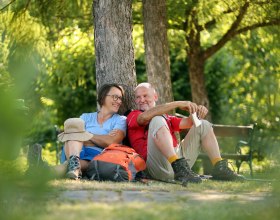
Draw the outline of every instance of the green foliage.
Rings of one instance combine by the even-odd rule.
[[[0,65],[1,89],[12,87],[16,98],[24,98],[30,109],[29,115],[30,125],[28,136],[30,143],[36,142],[43,143],[47,141],[52,141],[56,139],[56,134],[54,134],[54,125],[57,124],[61,125],[66,118],[71,117],[77,117],[83,112],[91,111],[95,110],[96,103],[95,94],[93,46],[93,33],[83,33],[77,26],[70,28],[60,32],[59,39],[53,47],[49,45],[45,28],[26,12],[22,12],[15,15],[9,11],[0,14],[1,23],[0,27],[1,41]]]
[[[21,0],[15,1],[0,14],[0,89],[4,91],[10,89],[14,90],[14,99],[24,98],[30,110],[29,114],[30,126],[28,137],[34,142],[52,142],[52,146],[44,147],[53,151],[56,137],[54,125],[61,126],[66,118],[77,117],[83,112],[96,111],[96,99],[92,18],[92,1],[87,0],[63,1],[37,1]],[[214,56],[209,59],[205,67],[205,72],[209,97],[211,104],[211,111],[214,123],[243,124],[258,122],[260,134],[257,134],[259,145],[266,149],[265,144],[268,140],[276,139],[271,146],[276,146],[279,118],[279,63],[277,59],[279,55],[279,29],[267,28],[247,33],[227,44]],[[174,100],[191,100],[191,93],[187,62],[187,50],[189,46],[186,40],[192,19],[190,15],[191,10],[196,9],[198,22],[202,29],[200,37],[202,50],[214,44],[227,31],[237,14],[237,8],[245,2],[235,0],[229,1],[197,1],[176,0],[167,2],[169,28],[168,33]],[[135,0],[133,4],[133,36],[137,77],[138,83],[146,80],[142,17],[142,2]],[[273,0],[267,4],[259,5],[252,1],[241,27],[261,21],[265,21],[276,17],[277,5]],[[273,152],[270,147],[269,152]]]
[[[235,42],[237,44],[245,44],[245,47],[239,53],[235,50],[236,56],[243,57],[238,61],[237,65],[244,64],[236,76],[230,79],[229,89],[232,89],[232,94],[229,100],[232,103],[241,103],[232,107],[233,115],[243,121],[249,118],[253,122],[257,122],[258,124],[259,132],[255,135],[259,138],[256,141],[256,145],[263,151],[272,153],[274,148],[279,146],[279,122],[280,118],[279,114],[280,102],[280,73],[279,75],[280,65],[276,60],[280,55],[280,49],[275,45],[279,45],[279,30],[271,29],[274,31],[262,29],[258,31],[252,32]],[[244,38],[249,38],[247,46],[244,42]],[[241,96],[244,99],[240,100]],[[249,46],[250,44],[255,46]]]
[[[39,1],[33,0],[19,0],[21,1],[16,1],[11,5],[11,9],[16,13],[16,17],[26,11],[29,11],[31,16],[40,20],[43,25],[48,28],[48,39],[55,42],[59,37],[59,33],[66,28],[75,25],[78,21],[79,28],[86,31],[92,28],[92,0],[73,0],[69,1],[61,0],[43,0]]]
[[[212,121],[216,123],[222,123],[237,124],[242,122],[240,121],[236,121],[235,118],[229,118],[227,113],[224,117],[220,116],[223,115],[222,109],[226,107],[229,112],[231,110],[231,106],[228,105],[228,96],[230,96],[231,92],[228,88],[227,84],[230,76],[235,73],[236,66],[235,65],[235,59],[230,53],[227,48],[224,48],[208,61],[206,66],[205,71],[207,82],[207,90],[209,95],[209,99],[211,104]],[[226,119],[228,121],[222,121]]]
[[[60,219],[70,211],[71,216],[76,219],[76,215],[92,219],[92,210],[96,210],[100,218],[105,210],[107,218],[116,217],[124,218],[126,213],[117,211],[124,209],[127,204],[119,206],[104,204],[98,206],[92,204],[81,211],[78,202],[73,212],[73,204],[60,206],[61,202],[51,204],[37,203],[38,196],[42,195],[48,175],[42,170],[30,177],[22,176],[27,161],[5,160],[15,158],[19,155],[25,157],[26,151],[22,150],[23,141],[25,136],[29,138],[26,143],[38,142],[45,143],[43,153],[53,165],[55,163],[54,154],[56,134],[53,125],[61,126],[66,118],[77,117],[83,112],[96,111],[96,94],[91,6],[92,2],[88,0],[64,1],[38,1],[21,0],[12,2],[12,5],[0,13],[0,165],[0,219],[35,218],[42,207],[51,207],[43,214],[45,219]],[[243,124],[258,122],[259,131],[256,133],[254,146],[260,149],[264,155],[273,155],[274,161],[264,160],[268,168],[279,160],[279,103],[280,99],[279,34],[279,28],[266,28],[244,34],[227,45],[213,57],[208,60],[205,70],[214,123]],[[224,15],[224,8],[234,9],[245,1],[199,1],[173,0],[168,2],[170,56],[173,88],[175,100],[190,99],[191,95],[189,82],[186,50],[188,46],[185,39],[187,31],[183,28],[187,12],[196,6],[198,12],[199,23],[204,29],[201,35],[203,49],[210,46],[228,29],[236,13]],[[222,218],[241,218],[262,219],[267,217],[276,219],[279,208],[279,200],[266,200],[256,203],[248,203],[244,212],[244,204],[235,203],[234,195],[231,200],[221,203],[206,203],[201,206],[181,200],[161,207],[153,203],[136,205],[131,202],[127,213],[134,218],[176,218],[180,219],[201,217],[213,219]],[[139,82],[146,81],[144,53],[141,1],[133,1],[134,15],[134,40],[137,76]],[[199,186],[189,186],[188,190],[200,192],[204,190],[231,191],[235,193],[263,190],[249,182],[244,184],[228,183],[203,184]],[[269,1],[270,4],[264,4],[260,7],[250,7],[250,12],[242,24],[243,27],[252,21],[266,20],[274,16],[279,6],[273,1]],[[24,98],[30,110],[27,115],[16,107],[15,102],[17,98]],[[167,190],[165,186],[157,187],[140,185],[141,190]],[[279,185],[277,181],[273,186],[273,193],[279,197]],[[206,30],[206,23],[215,18],[217,23]],[[183,189],[177,186],[173,189],[167,188],[170,192]],[[30,205],[30,201],[26,197],[36,202],[36,208]],[[61,181],[58,186],[68,185]],[[134,190],[136,185],[131,185],[129,189]],[[77,183],[77,188],[81,188],[81,183]],[[54,208],[58,208],[59,212],[53,212]],[[98,188],[95,184],[90,190]],[[184,207],[178,209],[178,203]],[[233,208],[233,214],[227,211]],[[75,185],[71,182],[71,187]]]
[[[168,31],[169,44],[170,52],[170,59],[171,77],[174,100],[191,100],[191,86],[190,86],[188,70],[187,63],[186,52],[185,48],[182,47],[182,42],[185,42],[184,33],[185,32],[178,30],[172,29]]]
[[[45,105],[49,106],[55,110],[58,118],[57,124],[62,124],[64,120],[70,117],[79,117],[80,114],[84,112],[91,112],[96,110],[96,89],[94,73],[94,58],[93,37],[93,33],[83,33],[76,25],[75,27],[66,29],[60,33],[60,37],[59,39],[52,49],[53,53],[46,62],[46,73],[42,74],[41,84],[42,96],[41,100],[45,100]]]
[[[143,33],[144,35],[143,25],[134,24],[132,36],[133,36],[133,41],[135,57],[135,61],[136,71],[137,75],[136,75],[138,83],[147,81],[146,68],[145,63],[144,44],[144,40]],[[138,9],[139,5],[133,6]]]
[[[137,0],[133,0],[132,3],[132,13],[133,23],[134,25],[141,24],[139,25],[143,24],[143,20],[142,7],[142,1]]]
[[[236,0],[226,1],[214,0],[216,1],[198,0],[189,1],[179,0],[177,1],[167,1],[168,7],[169,27],[178,37],[180,29],[184,33],[187,40],[191,33],[200,33],[196,44],[189,45],[190,41],[180,40],[181,44],[188,52],[191,47],[195,47],[197,51],[204,51],[213,46],[227,33],[240,14],[240,8],[248,3],[248,7],[237,29],[233,30],[232,35],[225,36],[231,39],[230,43],[224,45],[220,51],[208,59],[205,66],[205,76],[213,123],[240,124],[258,123],[259,132],[256,135],[255,146],[272,154],[274,148],[278,146],[279,120],[279,62],[276,61],[279,56],[279,33],[279,4],[275,1],[262,2],[254,1],[240,1]],[[273,21],[275,26],[265,28],[255,29],[258,25],[261,26]],[[173,57],[171,43],[171,69],[176,67]],[[244,28],[246,31],[240,35],[235,35]],[[175,82],[173,78],[173,82],[176,89],[180,88]],[[172,71],[173,77],[176,71]],[[174,92],[176,98],[178,93]],[[171,37],[170,42],[175,38]],[[178,94],[183,94],[181,90]],[[266,146],[269,142],[269,147]]]
[[[279,144],[279,115],[280,99],[279,92],[280,86],[279,63],[276,61],[280,54],[279,47],[279,40],[278,38],[279,32],[274,29],[263,29],[242,35],[221,51],[216,56],[209,60],[206,70],[208,82],[208,91],[212,106],[213,119],[215,123],[238,124],[258,123],[258,128],[254,140],[253,147],[262,155],[273,155]]]

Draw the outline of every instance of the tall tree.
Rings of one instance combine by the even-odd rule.
[[[169,56],[169,48],[167,36],[167,19],[166,4],[166,0],[143,0],[143,13],[144,35],[145,52],[146,64],[146,69],[149,82],[153,84],[159,94],[159,98],[158,103],[160,104],[173,101],[173,97],[171,80],[171,76]]]
[[[181,1],[181,6],[185,5],[184,10],[177,10],[177,12],[182,13],[180,15],[173,13],[175,12],[174,7],[178,9],[178,5],[174,6],[174,1],[169,2],[170,10],[174,11],[170,15],[173,21],[172,25],[184,31],[187,45],[185,46],[187,54],[189,73],[191,83],[192,99],[195,102],[209,107],[209,100],[205,82],[204,69],[206,61],[222,48],[228,42],[237,36],[246,32],[262,27],[280,24],[279,11],[279,7],[277,1],[269,0],[258,1],[254,0],[233,0],[229,1],[219,0],[212,1],[204,0],[194,0],[190,1]]]
[[[94,36],[96,60],[96,75],[97,87],[99,87],[105,83],[118,83],[123,85],[126,92],[124,104],[123,108],[119,111],[123,112],[134,107],[134,103],[130,101],[134,99],[133,89],[136,85],[136,78],[134,56],[134,52],[132,40],[132,0],[124,0],[120,1],[116,0],[94,0],[93,10],[94,20]]]

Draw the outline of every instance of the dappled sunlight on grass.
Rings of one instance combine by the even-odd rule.
[[[272,188],[271,182],[247,181],[242,183],[238,182],[228,182],[207,180],[200,184],[190,184],[186,187],[182,187],[181,185],[170,184],[156,181],[149,181],[147,185],[139,182],[125,183],[108,182],[88,181],[61,180],[55,180],[48,183],[56,189],[61,191],[66,190],[104,190],[121,191],[125,190],[146,191],[165,191],[169,192],[178,191],[184,191],[199,192],[208,191],[227,192],[231,193],[262,192],[271,192]]]
[[[138,182],[113,182],[108,181],[106,182],[90,181],[86,181],[64,180],[55,180],[50,182],[50,185],[59,190],[111,190],[115,191],[126,190],[147,190],[152,191],[157,190],[164,191],[181,190],[185,188],[180,185],[169,184],[165,183],[156,181],[151,181],[147,184],[145,184]]]
[[[260,219],[267,219],[264,217],[269,217],[269,219],[276,219],[277,215],[276,209],[277,205],[268,200],[260,202],[250,202],[242,203],[236,202],[234,198],[228,200],[214,201],[194,202],[182,201],[162,203],[149,202],[145,203],[138,202],[124,203],[119,202],[111,204],[113,203],[92,202],[88,201],[81,203],[82,202],[60,203],[52,202],[48,203],[46,210],[40,217],[40,219],[45,220],[51,219],[53,220],[66,218],[70,220],[78,218],[85,220],[90,219],[100,219],[104,220],[109,219],[183,219]]]
[[[11,201],[10,205],[15,203],[15,207],[11,206],[13,213],[8,219],[22,219],[59,220],[64,219],[73,220],[78,218],[84,220],[91,219],[100,219],[104,220],[111,219],[183,219],[229,219],[277,219],[277,214],[280,207],[277,195],[279,195],[279,189],[275,191],[273,187],[279,187],[279,182],[264,182],[250,181],[242,183],[237,182],[205,181],[201,184],[190,184],[186,187],[154,181],[150,181],[149,184],[135,183],[100,182],[96,181],[80,181],[61,179],[59,180],[52,180],[48,182],[48,188],[40,187],[41,196],[36,199],[20,196],[20,199]],[[73,192],[77,191],[90,196],[86,197],[62,197],[67,192]],[[130,198],[125,198],[125,192],[133,192]],[[37,194],[34,188],[29,187],[31,195]],[[107,201],[101,198],[109,195]],[[113,198],[115,194],[119,197],[117,199]],[[133,201],[133,196],[138,197]],[[169,196],[175,196],[173,200]],[[24,187],[19,189],[27,190]],[[163,200],[153,200],[154,198]]]

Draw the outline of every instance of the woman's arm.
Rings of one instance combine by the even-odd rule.
[[[113,130],[108,134],[106,135],[94,135],[88,142],[84,142],[84,144],[90,146],[94,144],[99,146],[105,148],[109,145],[113,143],[121,143],[125,136],[125,135],[124,131],[117,129]]]

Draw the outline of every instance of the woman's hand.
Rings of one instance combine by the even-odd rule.
[[[117,129],[113,130],[107,135],[111,136],[115,136],[121,132],[120,130],[115,130]]]

